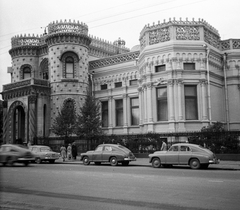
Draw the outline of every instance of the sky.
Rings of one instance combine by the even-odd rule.
[[[2,92],[2,85],[11,83],[10,74],[7,73],[7,67],[11,67],[11,57],[8,52],[11,48],[11,37],[22,34],[33,34],[38,35],[43,34],[45,26],[54,21],[67,20],[70,19],[88,24],[88,33],[99,38],[112,42],[120,38],[125,40],[127,49],[139,44],[139,39],[140,33],[145,25],[164,21],[175,17],[178,21],[181,17],[184,21],[186,18],[198,20],[199,18],[203,19],[219,31],[221,40],[236,38],[240,39],[240,17],[239,12],[240,4],[240,0],[147,0],[71,0],[0,0],[0,92]]]

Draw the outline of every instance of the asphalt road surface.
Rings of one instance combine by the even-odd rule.
[[[168,210],[213,210],[240,210],[240,171],[228,170],[223,170],[211,168],[204,170],[192,170],[186,167],[163,168],[155,169],[150,166],[141,166],[131,162],[129,166],[121,166],[113,167],[107,164],[103,164],[99,166],[93,164],[86,166],[78,163],[68,164],[32,164],[28,167],[18,164],[12,167],[4,167],[0,166],[1,179],[0,180],[0,209],[13,210],[71,210],[87,209],[116,210],[124,209],[131,210],[153,209]]]

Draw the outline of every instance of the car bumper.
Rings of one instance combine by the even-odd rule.
[[[212,159],[214,160],[209,160],[209,164],[219,164],[220,163],[220,159]]]
[[[33,158],[18,158],[18,161],[21,162],[30,161],[34,161],[35,160],[34,156]]]
[[[132,158],[126,157],[128,158],[124,158],[124,161],[136,161],[136,158]]]

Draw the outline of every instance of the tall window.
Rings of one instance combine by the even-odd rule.
[[[197,103],[197,87],[195,86],[186,86],[184,87],[185,99],[185,116],[186,120],[197,120],[198,118],[198,113],[197,108],[198,110]]]
[[[104,101],[103,103],[102,101],[102,127],[108,127],[108,101]]]
[[[115,100],[116,117],[116,126],[123,126],[123,100],[121,99],[117,100]]]
[[[73,58],[69,56],[70,57],[67,57],[65,61],[66,73],[66,78],[74,78],[74,60]]]
[[[28,67],[24,67],[23,70],[23,79],[26,79],[31,78],[31,69]]]
[[[131,125],[139,125],[139,99],[137,98],[132,98],[130,99],[131,107]]]
[[[101,84],[101,90],[106,90],[108,88],[107,84],[103,84],[102,86]]]
[[[167,121],[168,119],[168,110],[167,93],[167,88],[165,87],[161,87],[163,88],[158,88],[157,91],[157,120],[160,121]]]
[[[195,70],[195,63],[185,63],[183,64],[184,70]]]
[[[155,72],[159,72],[166,71],[166,65],[164,64],[165,65],[161,65],[155,66]]]

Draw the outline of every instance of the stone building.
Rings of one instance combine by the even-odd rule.
[[[47,27],[48,31],[41,36],[19,35],[12,38],[12,47],[9,52],[12,58],[12,66],[7,69],[11,76],[11,83],[3,85],[3,92],[2,92],[4,111],[3,142],[15,143],[18,138],[26,142],[32,141],[34,136],[54,136],[51,132],[51,125],[61,107],[65,102],[77,109],[83,104],[87,88],[90,88],[101,104],[102,128],[106,134],[132,134],[152,132],[174,132],[197,131],[213,122],[219,121],[224,123],[227,130],[240,130],[240,39],[221,40],[218,31],[204,20],[180,20],[170,19],[163,22],[145,26],[140,33],[139,44],[129,49],[125,47],[125,42],[120,39],[112,43],[89,35],[87,24],[69,21],[62,21],[50,23]]]

